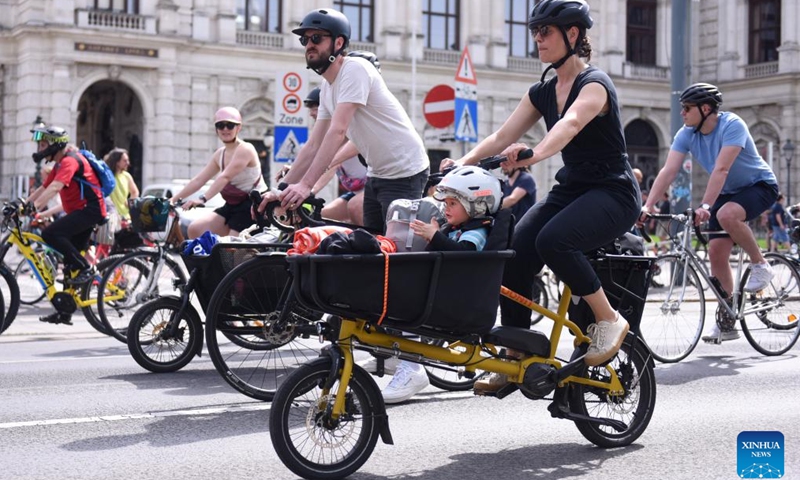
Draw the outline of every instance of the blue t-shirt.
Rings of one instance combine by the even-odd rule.
[[[518,201],[511,209],[517,223],[527,211],[527,210],[535,204],[537,189],[535,181],[531,175],[525,171],[521,171],[513,186],[508,182],[502,183],[503,196],[508,196],[517,188],[522,188],[527,194]]]
[[[476,228],[478,229],[466,230],[468,231],[454,230],[448,233],[448,237],[457,242],[468,242],[474,244],[476,248],[475,251],[482,251],[486,244],[488,236],[488,229],[484,228]]]
[[[777,185],[777,180],[773,172],[757,151],[752,137],[744,121],[738,116],[730,112],[720,112],[716,127],[710,134],[694,133],[694,127],[683,126],[675,136],[671,149],[684,154],[690,152],[695,160],[710,174],[713,170],[718,156],[722,148],[726,146],[734,146],[743,148],[733,163],[720,194],[734,194],[761,181],[771,184]]]

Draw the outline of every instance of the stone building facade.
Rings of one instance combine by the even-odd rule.
[[[459,155],[470,146],[446,140],[453,130],[434,130],[424,119],[422,104],[426,93],[437,84],[452,84],[462,48],[468,46],[478,81],[478,136],[484,137],[500,126],[543,70],[523,26],[534,0],[410,0],[403,2],[371,0],[0,0],[0,197],[17,194],[23,177],[34,174],[29,130],[38,116],[48,123],[65,126],[74,136],[102,155],[115,145],[131,149],[132,171],[140,185],[190,177],[206,164],[218,142],[211,123],[214,110],[223,105],[237,106],[245,117],[243,137],[254,142],[263,155],[265,173],[276,168],[268,161],[275,106],[275,72],[304,68],[303,50],[291,30],[310,9],[335,5],[344,10],[355,26],[351,49],[372,50],[379,56],[387,83],[410,113],[434,160]],[[800,95],[799,7],[795,0],[705,0],[690,2],[691,81],[716,82],[724,92],[725,107],[746,119],[764,155],[772,160],[783,189],[788,189],[789,173],[781,148],[787,140],[800,141],[800,126],[797,118]],[[670,114],[671,2],[667,0],[589,0],[596,25],[590,32],[594,51],[592,62],[610,74],[618,90],[631,161],[645,171],[650,182],[663,162],[671,141]],[[557,157],[533,168],[540,192],[547,191],[561,162]],[[523,140],[534,143],[545,134],[543,125],[536,125]],[[703,175],[695,172],[696,183],[703,184]],[[321,79],[309,71],[312,85]]]

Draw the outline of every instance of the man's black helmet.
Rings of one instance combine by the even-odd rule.
[[[369,61],[376,68],[379,73],[381,73],[381,67],[380,62],[376,54],[372,52],[368,51],[352,51],[348,53],[348,57],[358,57],[363,58]]]
[[[320,102],[320,88],[316,87],[310,91],[304,101],[305,106],[308,107],[319,106]]]
[[[55,148],[59,150],[65,147],[70,141],[67,131],[63,128],[55,126],[50,126],[38,125],[31,130],[32,136],[32,140],[36,142],[43,140]]]
[[[528,20],[528,28],[537,27],[545,25],[553,25],[565,27],[573,25],[579,25],[588,29],[593,26],[593,20],[590,15],[590,6],[583,0],[543,0],[536,4]]]
[[[680,102],[684,104],[691,104],[696,105],[709,104],[715,108],[719,107],[722,103],[722,94],[716,86],[706,83],[696,83],[686,88],[682,93],[680,97]]]
[[[291,31],[295,34],[301,36],[308,30],[323,30],[328,32],[333,36],[334,40],[341,35],[345,40],[343,48],[348,46],[351,35],[351,30],[350,23],[346,16],[339,11],[327,8],[313,10],[305,16],[298,27]]]

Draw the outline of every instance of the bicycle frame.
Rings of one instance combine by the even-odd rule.
[[[533,364],[544,364],[553,366],[559,371],[566,366],[556,359],[556,352],[562,331],[565,327],[574,334],[576,345],[587,344],[591,341],[575,323],[567,319],[567,310],[572,297],[569,289],[566,285],[556,312],[551,311],[502,286],[500,294],[541,314],[554,322],[550,335],[550,350],[547,358],[534,355],[519,359],[481,356],[481,352],[487,349],[497,355],[497,346],[486,343],[455,342],[443,347],[381,332],[364,320],[343,318],[338,337],[334,342],[344,359],[339,377],[339,384],[332,411],[334,420],[345,412],[346,393],[354,366],[353,349],[358,349],[393,355],[421,363],[428,361],[465,367],[468,376],[474,376],[477,369],[507,375],[512,383],[522,383],[527,367]],[[558,377],[557,387],[562,387],[570,383],[583,384],[608,391],[612,395],[624,395],[624,389],[614,369],[606,367],[610,375],[610,381],[604,382],[569,374],[563,378]],[[583,367],[583,356],[573,362]],[[329,392],[334,381],[330,380],[324,391]]]

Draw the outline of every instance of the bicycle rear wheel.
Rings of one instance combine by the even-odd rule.
[[[549,298],[547,290],[543,281],[542,277],[537,275],[534,279],[532,287],[531,296],[532,301],[546,309],[548,309],[549,303]],[[531,325],[537,324],[543,317],[543,315],[533,310],[531,320]]]
[[[791,349],[797,341],[800,334],[800,277],[793,263],[780,254],[771,253],[764,256],[771,266],[774,275],[770,283],[765,289],[754,293],[744,292],[743,287],[747,282],[750,272],[749,265],[743,276],[740,291],[744,298],[743,307],[745,313],[741,320],[742,331],[750,344],[760,353],[770,356],[780,355]]]
[[[106,270],[98,288],[105,293],[98,301],[97,307],[98,315],[110,335],[123,343],[127,343],[127,331],[134,314],[144,303],[173,291],[175,279],[186,284],[186,276],[182,268],[171,257],[163,257],[163,263],[157,269],[161,256],[155,251],[141,251],[126,254]],[[158,275],[158,278],[150,280],[152,275]]]
[[[122,257],[122,255],[113,255],[100,260],[95,267],[97,272],[92,280],[80,287],[80,297],[84,302],[89,300],[89,305],[81,309],[87,321],[94,329],[103,334],[110,335],[99,316],[97,307],[98,291],[99,286],[104,273],[111,265]]]
[[[572,412],[591,417],[617,420],[625,424],[626,428],[620,432],[609,426],[586,421],[575,420],[576,426],[586,439],[599,447],[608,448],[626,446],[634,441],[645,431],[653,414],[656,400],[656,381],[648,349],[637,337],[629,333],[617,355],[607,366],[587,367],[582,376],[593,380],[606,381],[610,380],[609,367],[614,370],[624,388],[624,394],[615,393],[605,389],[581,384],[571,384],[569,403]]]
[[[257,256],[237,266],[226,275],[216,288],[206,311],[206,346],[217,371],[233,388],[250,397],[262,400],[271,400],[280,384],[290,372],[302,364],[317,357],[321,346],[316,336],[316,323],[321,317],[320,312],[313,312],[296,305],[290,307],[292,312],[288,323],[280,324],[279,300],[290,280],[283,254]]]
[[[655,358],[660,362],[669,363],[678,362],[690,354],[698,344],[703,330],[705,314],[705,298],[699,275],[691,264],[685,264],[679,255],[670,254],[657,257],[640,325],[640,332]]]
[[[161,373],[178,371],[189,363],[202,350],[202,322],[196,310],[189,304],[180,317],[176,316],[181,306],[181,299],[172,295],[155,299],[145,304],[134,313],[128,330],[127,345],[132,357],[140,366],[154,373]],[[178,322],[174,334],[171,333],[173,326],[171,322]]]

